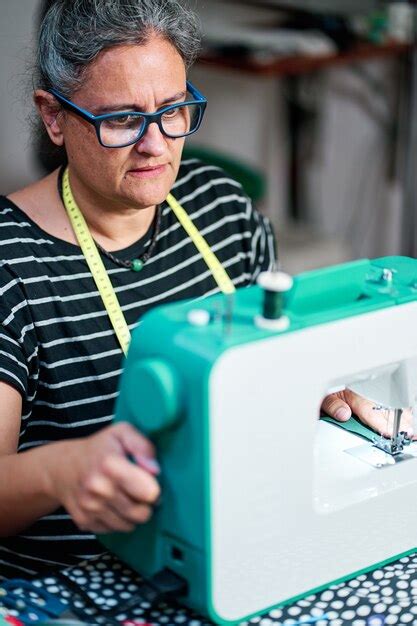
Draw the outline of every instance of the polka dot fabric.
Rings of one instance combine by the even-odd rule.
[[[256,624],[260,626],[312,624],[316,626],[362,626],[417,625],[417,554],[412,554],[384,567],[304,598],[288,606],[270,611],[267,615],[254,618],[248,622],[243,622],[242,626]],[[57,596],[71,607],[81,611],[95,623],[114,624],[134,620],[136,624],[145,623],[159,625],[210,626],[210,622],[196,615],[189,610],[176,604],[161,603],[154,605],[146,601],[137,602],[127,610],[120,608],[132,601],[138,593],[142,581],[138,575],[112,555],[107,554],[92,561],[85,562],[74,568],[68,569],[56,576],[52,576],[34,581],[35,586]],[[82,590],[82,595],[75,593],[77,589]]]

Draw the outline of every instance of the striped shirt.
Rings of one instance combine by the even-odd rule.
[[[0,196],[0,379],[16,388],[22,394],[23,406],[18,452],[51,442],[90,435],[111,422],[122,360],[122,353],[99,294],[79,247],[48,234],[7,198]],[[221,262],[236,287],[246,286],[254,282],[259,272],[270,267],[274,256],[274,241],[269,222],[253,209],[241,186],[216,167],[204,165],[196,160],[183,161],[172,191]],[[203,259],[169,207],[165,202],[161,208],[161,226],[152,255],[139,273],[119,266],[106,257],[102,256],[130,330],[147,310],[159,304],[187,298],[197,298],[218,292],[218,288]],[[0,540],[0,577],[28,577],[99,554],[104,550],[91,533],[80,531],[62,508],[37,521],[18,536]],[[135,244],[113,254],[121,259],[139,257],[148,246],[152,233],[151,226],[149,232]]]

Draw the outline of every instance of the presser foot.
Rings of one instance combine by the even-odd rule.
[[[373,441],[373,446],[393,456],[403,453],[404,447],[411,444],[411,440],[405,431],[401,431],[394,437],[388,440],[381,436]]]
[[[387,423],[390,412],[393,411],[393,416],[392,435],[390,439],[386,439],[382,435],[378,438],[374,438],[372,443],[377,448],[393,456],[395,456],[403,453],[404,447],[410,444],[411,440],[405,431],[400,431],[401,417],[402,417],[403,409],[393,408],[395,409],[381,405],[377,405],[372,408],[376,411],[382,411],[386,414]]]

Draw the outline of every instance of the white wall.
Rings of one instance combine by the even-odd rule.
[[[31,76],[25,69],[33,57],[31,53],[31,44],[32,34],[35,23],[35,16],[38,0],[0,0],[0,114],[1,118],[0,129],[0,193],[6,194],[35,179],[39,173],[34,164],[31,152],[29,127],[27,119],[33,103],[26,97],[30,90],[25,87]]]

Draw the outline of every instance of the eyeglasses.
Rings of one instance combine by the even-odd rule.
[[[187,92],[191,95],[192,99],[164,107],[154,113],[147,113],[134,111],[118,112],[99,115],[95,115],[76,105],[54,89],[48,90],[64,108],[72,112],[92,124],[95,128],[98,140],[103,147],[114,148],[125,147],[136,143],[143,137],[151,123],[156,123],[162,134],[170,138],[176,138],[185,137],[192,134],[198,130],[201,124],[207,103],[206,98],[187,80]]]

